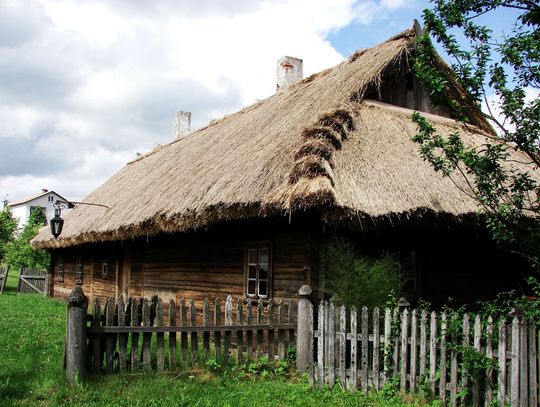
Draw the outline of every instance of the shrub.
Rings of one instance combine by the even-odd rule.
[[[326,251],[326,279],[325,292],[333,296],[336,302],[348,306],[354,305],[359,308],[365,305],[369,307],[384,305],[390,294],[400,294],[402,286],[402,281],[400,263],[391,255],[387,253],[378,258],[358,254],[355,250],[352,242],[342,239],[335,239],[328,244]]]

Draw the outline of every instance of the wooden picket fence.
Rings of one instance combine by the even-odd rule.
[[[38,293],[47,296],[49,292],[50,280],[50,275],[48,271],[44,270],[39,270],[22,267],[19,276],[17,292],[20,293]]]
[[[3,293],[3,292],[5,288],[8,276],[9,271],[9,267],[7,266],[0,266],[0,294]]]
[[[240,299],[233,301],[232,297],[228,296],[222,313],[222,302],[219,298],[212,301],[205,299],[202,308],[197,309],[194,301],[181,299],[177,305],[173,299],[166,306],[159,298],[145,299],[130,298],[126,305],[122,297],[115,303],[112,298],[107,299],[103,314],[99,298],[93,301],[93,314],[86,316],[90,326],[86,327],[87,346],[87,371],[97,374],[104,372],[150,371],[155,369],[159,372],[183,366],[191,366],[206,362],[211,357],[224,361],[234,356],[238,362],[249,361],[256,357],[266,356],[283,360],[287,357],[288,346],[295,344],[295,325],[293,304],[273,303],[271,299],[266,303]],[[155,349],[151,346],[155,335]]]
[[[338,382],[350,389],[360,388],[365,391],[379,389],[390,381],[397,384],[402,391],[413,392],[423,391],[431,397],[440,399],[443,405],[458,406],[489,406],[493,402],[501,406],[538,406],[538,377],[540,362],[540,336],[534,320],[526,320],[517,316],[510,321],[466,315],[450,316],[445,313],[439,313],[404,309],[400,311],[387,309],[382,311],[375,307],[370,313],[365,306],[358,315],[356,308],[335,307],[332,303],[321,303],[318,309],[317,326],[313,333],[314,341],[314,361],[311,376],[315,383],[333,385]],[[479,364],[482,360],[489,363]],[[469,364],[465,359],[473,360]]]

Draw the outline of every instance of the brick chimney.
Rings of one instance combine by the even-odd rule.
[[[191,112],[178,111],[175,115],[174,132],[174,136],[176,140],[190,133],[191,129]]]
[[[287,88],[292,84],[297,81],[303,79],[303,60],[301,59],[288,56],[284,56],[278,60],[277,65],[277,91],[283,90]]]

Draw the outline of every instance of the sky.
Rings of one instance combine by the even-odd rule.
[[[267,97],[275,92],[277,58],[287,55],[303,58],[305,76],[336,65],[357,49],[373,46],[412,26],[414,18],[420,19],[427,2],[419,0],[181,0],[0,0],[0,198],[12,201],[37,193],[43,188],[55,191],[69,200],[81,200],[137,155],[173,140],[174,113],[181,110],[192,112],[192,130]]]

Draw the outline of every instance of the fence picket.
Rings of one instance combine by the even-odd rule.
[[[131,370],[134,372],[139,369],[139,360],[138,345],[139,333],[133,332],[131,338]],[[140,301],[134,298],[133,297],[131,308],[131,317],[130,326],[134,327],[139,325],[139,307]]]
[[[341,340],[340,336],[336,336],[336,326],[335,317],[336,315],[334,301],[330,301],[328,308],[328,330],[327,328],[328,341],[327,352],[325,352],[325,368],[327,372],[326,378],[327,382],[326,382],[331,388],[335,382],[336,360],[337,359],[336,354],[335,346],[337,341],[339,347]],[[340,368],[339,359],[338,360],[338,368]],[[341,335],[341,332],[338,333]]]
[[[249,362],[252,359],[253,355],[253,332],[250,328],[246,334],[247,343],[246,346],[246,357]],[[247,303],[246,314],[246,325],[251,325],[252,323],[252,303],[251,299],[248,299]],[[280,310],[282,305],[280,301]]]
[[[274,323],[274,313],[273,300],[269,299],[267,307],[268,317],[268,322],[269,328],[267,332],[268,344],[268,354],[270,359],[273,360],[274,358],[275,353],[274,340],[274,331],[273,327]]]
[[[228,295],[226,300],[225,309],[225,325],[228,327],[232,326],[233,322],[232,321],[233,308],[232,301],[232,296]],[[224,333],[224,357],[227,362],[230,356],[232,333],[230,328],[227,328]]]
[[[185,366],[189,364],[188,357],[188,332],[181,332],[180,339],[180,354],[181,364]],[[180,326],[185,327],[183,326],[188,326],[187,311],[185,300],[184,298],[180,298]]]
[[[221,331],[215,331],[214,335],[215,353],[216,358],[219,362],[222,358],[222,350]],[[221,301],[219,297],[214,300],[214,326],[221,326]]]
[[[491,362],[493,359],[493,319],[490,315],[488,318],[486,328],[486,358]],[[493,387],[493,369],[489,365],[486,370],[485,397],[484,395],[485,402],[485,406],[490,407],[493,397],[492,391]]]
[[[444,311],[441,316],[441,323],[440,346],[440,371],[439,394],[439,398],[444,406],[446,403],[446,375],[447,371],[446,360],[446,345],[447,323],[447,315]]]
[[[339,375],[341,383],[344,388],[346,387],[346,360],[347,338],[346,313],[346,308],[343,304],[340,308],[339,329]],[[363,319],[365,317],[362,315]]]
[[[469,381],[468,372],[468,367],[462,367],[461,382],[462,391],[463,395],[461,397],[461,404],[462,406],[466,405],[466,399],[468,391],[469,386],[468,379]],[[468,347],[470,343],[470,321],[469,316],[466,312],[463,317],[463,341],[462,343],[464,348]]]
[[[240,363],[243,361],[243,330],[238,328],[237,333],[237,362]],[[241,299],[237,299],[237,307],[236,317],[237,325],[242,325],[243,323],[243,303]]]
[[[393,359],[392,358],[393,368],[393,377],[397,377],[398,374],[399,364],[400,338],[399,333],[398,331],[394,336]],[[393,312],[392,318],[394,326],[398,327],[398,318],[399,312],[397,307],[396,307]]]
[[[528,326],[529,334],[529,400],[529,405],[532,407],[538,405],[538,375],[536,361],[537,357],[536,342],[536,327],[535,320],[531,318],[529,321],[529,328]]]
[[[417,389],[417,337],[417,310],[413,310],[411,316],[411,332],[410,336],[411,340],[410,347],[411,347],[410,354],[410,390],[415,393]]]
[[[159,331],[156,335],[157,353],[157,372],[163,372],[164,368],[164,333]],[[164,323],[163,318],[163,304],[161,299],[158,299],[156,306],[156,317],[154,322],[154,326],[162,327]]]
[[[451,361],[450,362],[450,403],[451,407],[457,407],[457,387],[458,373],[457,354],[456,349],[452,346],[450,357]],[[456,333],[453,329],[452,332],[451,343],[456,345],[457,341],[457,337]],[[456,325],[456,316],[452,315],[451,325]]]
[[[427,311],[423,310],[421,314],[420,323],[420,349],[419,372],[419,383],[423,383],[425,379],[426,375],[426,366],[427,344]]]
[[[203,360],[206,362],[210,356],[210,331],[203,331]],[[208,297],[204,299],[203,306],[203,326],[210,326],[210,310]]]
[[[361,381],[362,389],[366,392],[369,388],[369,358],[368,351],[369,347],[368,316],[368,310],[365,305],[362,309],[362,316],[361,339],[361,361],[362,367],[361,376]]]
[[[115,341],[115,334],[107,334],[105,337],[106,359],[106,369],[107,373],[111,373],[113,369],[113,360]],[[114,300],[110,296],[107,300],[105,310],[106,326],[114,326]]]
[[[263,338],[264,333],[262,329],[257,329],[256,337],[257,347],[257,357],[260,357],[259,358],[263,356],[263,344],[264,336]],[[263,300],[259,299],[257,306],[257,325],[261,325],[263,324],[264,312]]]
[[[406,391],[407,387],[407,377],[408,345],[408,310],[405,308],[401,314],[401,344],[400,367],[400,387],[402,391]]]
[[[375,307],[373,311],[373,353],[372,357],[373,365],[373,383],[376,390],[379,390],[380,386],[380,313],[379,308]]]
[[[285,358],[285,330],[283,329],[279,329],[278,332],[278,356],[279,360],[284,360]],[[278,318],[279,324],[283,324],[284,320],[283,303],[281,299],[278,308]]]
[[[352,306],[350,314],[350,347],[351,351],[350,369],[350,373],[348,378],[347,387],[350,390],[356,390],[357,384],[357,346],[358,342],[357,331],[357,310],[355,306]]]
[[[198,334],[196,331],[192,331],[190,336],[191,348],[191,362],[194,366],[199,362],[198,347]],[[196,308],[194,299],[190,299],[189,304],[189,316],[190,326],[197,326]]]
[[[169,332],[169,367],[174,369],[177,365],[176,356],[177,341],[176,336],[176,332]],[[177,321],[176,316],[176,306],[175,302],[172,298],[169,303],[169,311],[168,309],[169,317],[169,326],[176,326]]]
[[[520,319],[519,330],[520,330],[519,339],[520,344],[519,347],[519,354],[520,366],[519,370],[520,374],[520,384],[519,388],[520,394],[520,407],[528,407],[528,359],[527,332],[527,320],[524,316]]]
[[[504,407],[506,403],[506,345],[506,339],[507,335],[506,328],[506,320],[502,318],[499,322],[498,337],[499,335],[498,352],[498,392],[497,397],[498,403],[500,407]]]
[[[511,384],[510,391],[511,407],[519,407],[519,370],[520,366],[519,359],[519,354],[520,322],[517,316],[515,316],[512,321],[511,347]]]
[[[479,352],[481,351],[481,333],[482,329],[480,316],[477,314],[475,318],[474,329],[473,346],[476,351]],[[474,380],[472,393],[473,399],[473,406],[478,407],[480,404],[480,380]]]
[[[128,339],[127,334],[119,334],[119,352],[118,350],[119,358],[119,368],[122,373],[126,371],[126,361],[127,345]],[[122,327],[126,325],[125,314],[125,306],[123,296],[120,296],[118,303],[118,312],[117,316],[118,320],[118,326]]]
[[[430,337],[429,341],[430,346],[429,353],[429,385],[431,397],[434,398],[436,397],[435,389],[437,358],[437,320],[436,313],[432,311],[431,315],[430,326]]]
[[[152,332],[143,333],[142,356],[143,369],[146,371],[151,371],[151,350],[150,352]],[[143,299],[142,312],[142,326],[151,326],[150,305],[147,298]]]
[[[318,339],[317,348],[318,356],[317,354],[318,368],[318,381],[321,385],[325,383],[324,358],[324,348],[325,326],[325,303],[321,302],[318,309]],[[280,347],[281,345],[281,337],[280,339]],[[281,329],[280,332],[281,335]]]
[[[389,380],[390,366],[390,359],[391,347],[390,343],[391,337],[391,312],[389,308],[386,308],[385,312],[384,331],[384,348],[383,369],[384,373],[383,378],[383,386]]]
[[[101,371],[102,362],[101,337],[100,335],[94,335],[92,339],[92,353],[93,359],[92,370],[94,374],[99,374]],[[99,327],[101,323],[101,315],[100,302],[99,297],[95,297],[93,303],[92,327]]]

